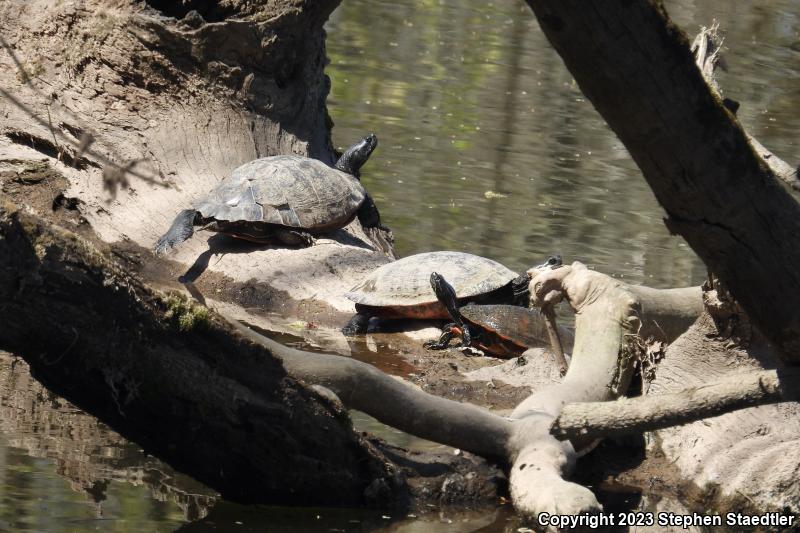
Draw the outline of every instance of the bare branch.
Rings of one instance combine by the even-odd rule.
[[[393,427],[414,435],[469,451],[482,456],[505,459],[508,454],[507,444],[512,434],[512,422],[472,404],[462,403],[432,395],[401,379],[389,376],[371,365],[350,358],[304,351],[288,347],[263,336],[233,320],[228,319],[240,332],[280,357],[290,375],[306,382],[324,386],[334,392],[348,408],[360,410]]]
[[[568,404],[551,426],[551,434],[560,439],[580,440],[640,433],[688,423],[743,408],[798,399],[796,391],[800,390],[800,369],[761,371],[737,374],[716,383],[668,394],[620,399],[613,402],[588,402]]]
[[[715,21],[710,28],[703,27],[696,37],[692,46],[692,50],[695,55],[696,62],[706,81],[715,94],[722,99],[722,91],[715,77],[715,70],[721,59],[721,50],[722,40],[719,36],[719,26]],[[797,174],[797,170],[770,151],[749,133],[745,132],[750,143],[756,152],[767,164],[775,175],[796,191],[800,191],[800,179]],[[723,102],[732,113],[736,114],[739,104],[729,99],[724,99]]]

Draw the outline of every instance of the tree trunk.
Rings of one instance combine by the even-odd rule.
[[[789,361],[800,362],[800,272],[795,267],[800,261],[800,206],[753,150],[738,122],[709,88],[694,61],[686,36],[669,20],[660,3],[649,0],[626,2],[528,0],[544,31],[585,94],[623,142],[666,211],[669,230],[682,235],[707,266],[725,282],[737,300],[774,343],[781,348]]]
[[[381,231],[365,232],[356,219],[346,228],[320,237],[320,245],[291,251],[281,247],[241,245],[241,241],[201,231],[166,259],[150,257],[147,253],[177,215],[243,163],[274,154],[303,154],[331,164],[335,159],[329,136],[330,121],[325,107],[330,81],[323,72],[326,63],[323,26],[338,0],[240,1],[192,3],[88,0],[82,3],[14,0],[0,4],[0,31],[6,48],[0,55],[3,123],[0,127],[0,169],[25,170],[24,161],[40,161],[44,155],[59,158],[50,164],[68,180],[63,193],[103,243],[114,243],[118,251],[142,263],[148,279],[162,286],[175,286],[180,275],[200,294],[268,312],[286,313],[321,325],[342,326],[353,304],[342,295],[368,272],[392,258],[391,234]]]

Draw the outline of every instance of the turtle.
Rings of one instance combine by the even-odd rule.
[[[459,307],[457,301],[455,290],[440,273],[432,272],[430,278],[430,283],[437,298],[446,308],[453,321],[442,328],[442,334],[438,340],[429,341],[424,344],[426,348],[439,350],[447,348],[453,336],[458,335],[462,337],[461,346],[473,346],[493,355],[501,357],[513,357],[521,355],[527,348],[548,346],[550,341],[545,316],[536,309],[511,305],[480,305],[472,303]],[[558,332],[561,339],[571,352],[574,336],[567,328],[559,327]],[[537,268],[549,265],[545,263]]]
[[[453,251],[436,251],[412,255],[384,265],[378,268],[344,295],[355,303],[356,314],[341,331],[348,336],[366,332],[370,318],[393,319],[407,318],[426,319],[449,319],[448,311],[436,297],[429,283],[430,272],[435,270],[444,273],[452,281],[460,306],[469,302],[484,303],[504,303],[528,306],[528,275],[519,275],[496,261],[472,254]]]
[[[377,136],[369,134],[346,150],[332,168],[319,160],[293,155],[280,155],[256,159],[237,168],[214,189],[194,202],[192,209],[185,209],[177,215],[168,231],[156,242],[155,254],[163,253],[191,237],[196,226],[255,242],[270,242],[275,238],[287,245],[311,245],[315,241],[311,235],[333,231],[346,226],[356,215],[365,227],[381,227],[379,214],[374,202],[361,184],[359,171],[377,145]]]

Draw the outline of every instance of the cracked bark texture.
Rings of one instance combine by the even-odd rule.
[[[788,361],[800,362],[800,273],[795,266],[800,262],[800,206],[755,152],[737,121],[710,89],[694,61],[687,37],[670,21],[660,2],[645,0],[626,2],[528,0],[544,31],[580,87],[630,152],[667,214],[668,229],[683,236],[710,269],[719,276],[768,337],[782,350]]]
[[[800,510],[800,487],[796,481],[800,460],[800,405],[795,400],[746,408],[691,423],[654,432],[648,444],[648,454],[663,454],[664,459],[678,468],[685,483],[699,488],[701,493],[712,496],[705,502],[708,507],[721,511],[737,511],[737,505],[746,504],[758,510],[781,510],[796,513]],[[783,384],[783,378],[796,376],[796,368],[786,366],[759,332],[753,330],[753,337],[746,347],[734,343],[728,334],[719,331],[710,315],[704,314],[688,331],[669,347],[650,389],[652,396],[682,391],[687,388],[746,379],[752,372],[775,371]],[[787,391],[786,397],[796,398],[797,388]],[[790,387],[795,382],[787,378],[786,382]]]

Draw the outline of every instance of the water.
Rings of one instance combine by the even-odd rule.
[[[345,1],[328,23],[332,86],[329,108],[335,123],[334,142],[343,147],[367,131],[375,131],[382,142],[363,172],[363,180],[375,198],[386,222],[395,230],[398,251],[403,255],[438,249],[463,250],[491,257],[516,270],[525,269],[550,253],[561,253],[567,261],[580,260],[603,272],[660,288],[700,283],[706,270],[682,240],[669,235],[662,222],[663,211],[626,151],[578,89],[556,53],[549,47],[530,10],[519,1],[473,2],[439,1],[389,3]],[[796,153],[793,131],[800,121],[794,105],[797,101],[798,52],[789,47],[797,40],[797,2],[681,2],[668,5],[678,22],[693,35],[700,24],[718,19],[727,33],[729,73],[718,75],[726,95],[743,102],[739,117],[755,136],[781,156]]]
[[[700,283],[706,270],[681,239],[669,236],[662,223],[663,212],[624,149],[577,88],[556,54],[547,44],[528,8],[516,1],[401,0],[397,2],[348,0],[334,13],[327,26],[332,90],[328,108],[335,122],[334,143],[343,148],[368,131],[377,132],[381,144],[364,170],[363,180],[376,199],[386,223],[394,229],[401,255],[440,249],[464,250],[490,257],[520,271],[553,252],[632,282],[663,288]],[[307,531],[391,529],[397,531],[515,531],[508,509],[486,514],[441,515],[398,523],[368,512],[245,507],[218,500],[212,492],[175,473],[93,419],[46,392],[3,355],[0,366],[0,531],[188,530]],[[765,145],[792,163],[800,117],[795,105],[800,99],[800,36],[800,3],[786,0],[725,2],[679,0],[666,3],[673,18],[690,33],[716,18],[726,32],[728,72],[718,74],[725,95],[742,102],[739,119]],[[370,418],[355,415],[361,428],[381,430]],[[407,435],[386,433],[400,443],[411,444]]]

